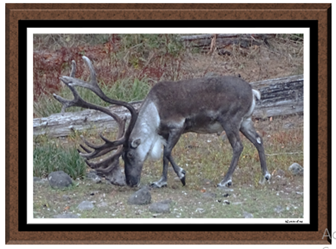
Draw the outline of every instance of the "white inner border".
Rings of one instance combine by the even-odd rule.
[[[27,33],[27,99],[28,102],[27,107],[27,223],[30,224],[286,224],[286,220],[294,221],[298,220],[304,224],[309,224],[310,209],[309,208],[310,198],[309,194],[310,184],[310,173],[309,169],[310,163],[310,146],[309,141],[310,129],[309,124],[310,104],[310,69],[310,56],[309,52],[310,44],[309,45],[310,35],[309,28],[84,28],[28,28]],[[304,169],[304,219],[276,219],[272,218],[258,219],[246,219],[242,218],[228,219],[222,219],[218,218],[214,219],[203,218],[183,219],[164,219],[160,218],[150,219],[118,219],[114,218],[108,219],[93,219],[49,219],[51,218],[39,219],[33,217],[33,123],[33,34],[46,34],[59,33],[66,33],[70,34],[79,33],[88,33],[92,34],[107,33],[121,34],[142,33],[166,33],[201,34],[206,33],[210,34],[217,33],[272,33],[276,34],[287,33],[304,33],[304,143]]]

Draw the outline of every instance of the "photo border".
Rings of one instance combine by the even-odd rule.
[[[331,4],[6,4],[6,244],[84,244],[92,244],[96,243],[105,244],[154,244],[245,244],[330,244],[330,240],[321,240],[327,227],[331,233],[331,157],[330,153],[331,143],[331,105],[331,8]],[[318,24],[318,70],[316,80],[318,84],[318,119],[313,127],[317,127],[318,151],[317,165],[318,193],[318,213],[317,226],[316,230],[292,229],[295,231],[282,231],[274,230],[247,232],[249,229],[229,231],[205,231],[200,226],[196,232],[194,227],[191,231],[162,231],[156,229],[143,231],[138,225],[133,231],[64,231],[57,231],[57,226],[50,230],[39,230],[37,225],[34,231],[26,232],[20,225],[26,221],[19,220],[19,204],[22,200],[19,184],[23,190],[25,185],[19,174],[19,159],[24,157],[19,145],[25,142],[25,138],[19,136],[21,130],[25,128],[25,119],[19,111],[25,99],[25,86],[19,84],[26,75],[22,73],[22,60],[27,57],[19,53],[19,20],[186,20],[316,20]]]

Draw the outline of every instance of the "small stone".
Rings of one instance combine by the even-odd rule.
[[[69,213],[70,214],[63,214],[55,215],[54,218],[79,218],[77,215]]]
[[[161,215],[161,213],[154,213],[156,214],[152,214],[153,218],[155,218]]]
[[[282,206],[278,205],[278,206],[274,208],[274,211],[278,213],[281,213],[284,209],[283,210]]]
[[[293,163],[289,168],[289,172],[290,170],[293,175],[298,175],[302,176],[303,174],[303,167],[297,163]]]
[[[208,78],[219,77],[219,75],[217,73],[213,72],[207,72],[204,77]]]
[[[92,202],[88,201],[84,201],[80,203],[77,208],[81,210],[82,211],[86,210],[90,210],[94,208],[94,204],[93,206]]]
[[[243,214],[245,219],[246,218],[253,218],[253,214],[249,213],[244,211]]]
[[[200,213],[202,213],[206,211],[202,208],[198,208],[194,211]]]
[[[131,205],[143,205],[150,204],[151,202],[151,196],[150,191],[148,187],[149,186],[145,186],[131,195],[128,200],[128,204]]]
[[[55,171],[57,172],[53,172],[48,175],[48,179],[49,183],[52,188],[60,188],[60,189],[68,187],[71,185],[72,185],[72,180],[69,175],[62,171]]]
[[[162,202],[152,203],[149,207],[149,211],[153,213],[169,213],[170,211],[170,202],[166,202],[164,201]]]

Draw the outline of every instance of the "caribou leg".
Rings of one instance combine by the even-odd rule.
[[[248,119],[244,119],[241,125],[240,131],[251,141],[256,148],[258,152],[260,160],[261,167],[264,177],[263,181],[259,182],[263,184],[265,180],[269,181],[271,177],[270,173],[268,172],[266,162],[262,139],[255,130],[251,118],[246,118]]]
[[[239,126],[239,122],[231,122],[228,124],[224,122],[221,122],[222,125],[225,131],[229,141],[233,149],[233,156],[231,161],[230,166],[224,178],[217,186],[218,187],[228,187],[232,185],[232,175],[235,170],[237,166],[240,155],[243,150],[243,146],[241,141],[239,132],[238,128]]]
[[[178,141],[182,133],[182,129],[171,129],[169,133],[167,141],[167,143],[164,147],[163,158],[163,169],[161,178],[157,182],[153,182],[150,186],[158,188],[162,187],[167,186],[167,178],[168,162],[170,162],[176,174],[177,174],[181,181],[184,186],[185,184],[185,178],[186,172],[180,167],[176,164],[172,157],[171,152],[174,147]]]

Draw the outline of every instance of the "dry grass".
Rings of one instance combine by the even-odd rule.
[[[59,108],[45,106],[46,104],[57,105],[55,100],[51,97],[53,92],[57,94],[65,91],[59,80],[60,76],[69,74],[71,60],[75,60],[77,64],[77,77],[87,81],[89,73],[81,58],[82,54],[88,56],[93,62],[99,82],[115,93],[116,96],[122,99],[131,94],[144,98],[149,88],[159,81],[188,79],[202,77],[211,72],[220,75],[240,75],[248,82],[294,75],[303,73],[303,41],[294,41],[291,35],[279,35],[268,40],[268,45],[252,46],[245,48],[233,44],[225,48],[232,55],[219,55],[216,49],[212,54],[202,53],[196,53],[194,49],[190,49],[187,45],[179,44],[174,40],[169,43],[164,36],[160,38],[164,41],[163,46],[155,47],[154,41],[140,41],[136,35],[117,39],[115,34],[104,38],[105,43],[96,44],[84,43],[76,40],[76,36],[70,38],[59,36],[53,38],[49,36],[44,37],[46,45],[42,41],[35,46],[34,57],[34,96],[35,104],[34,117],[48,116]],[[144,88],[139,89],[141,94],[134,93],[130,87],[118,89],[112,86],[125,82],[134,82],[139,81]],[[67,40],[74,42],[60,47],[60,43],[65,44]],[[171,52],[167,51],[165,44],[171,45]],[[58,41],[56,45],[52,42],[54,38]],[[120,89],[125,94],[119,94]],[[94,38],[88,36],[89,40]]]

